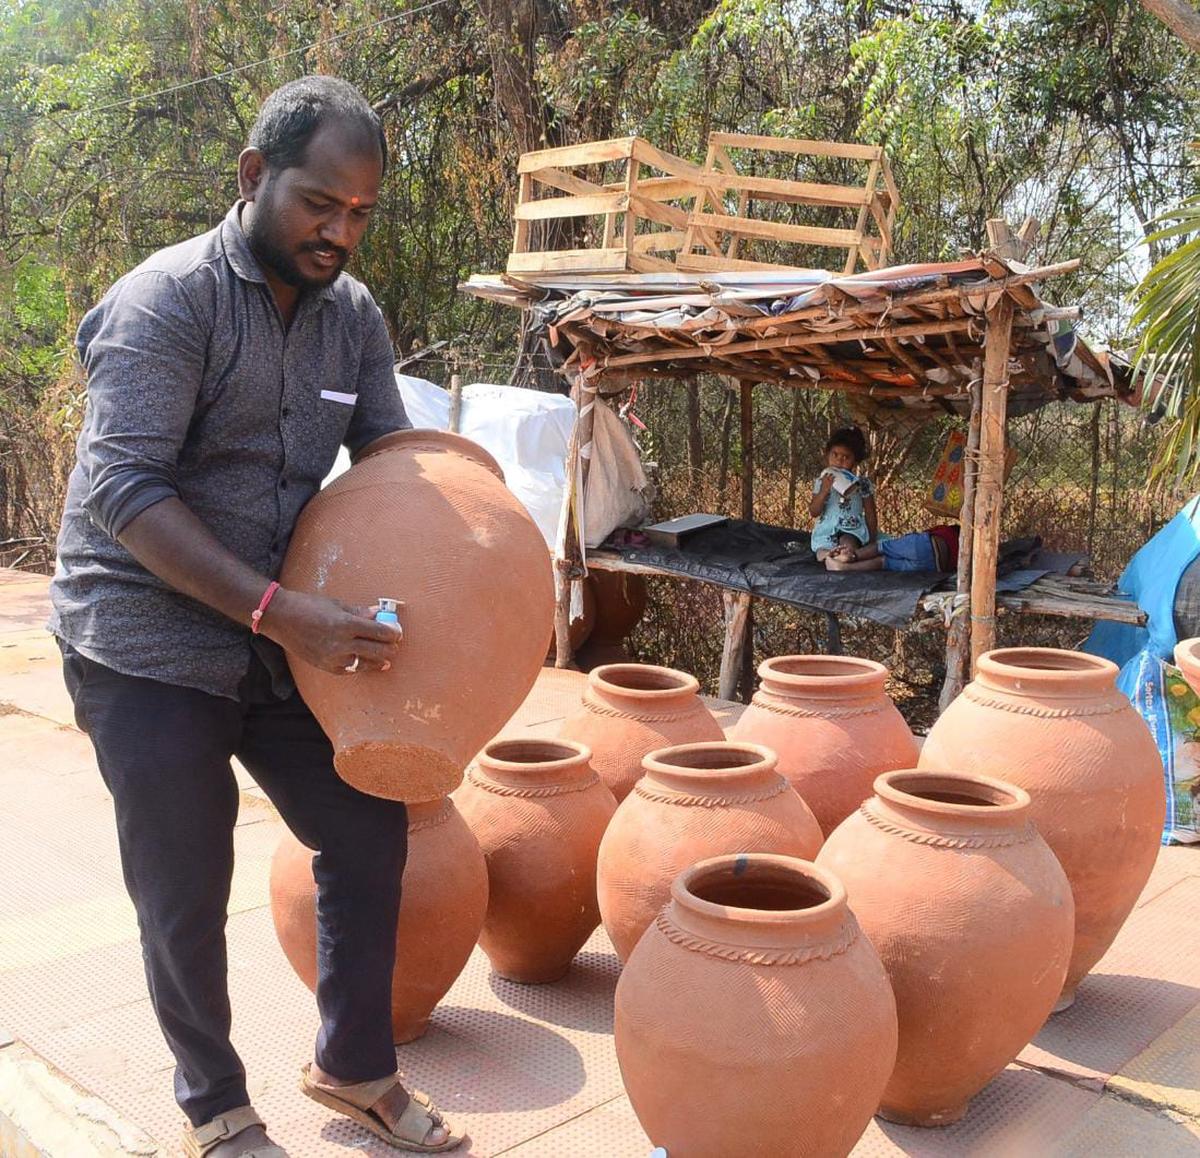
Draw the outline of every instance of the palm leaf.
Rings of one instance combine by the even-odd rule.
[[[1187,238],[1151,268],[1133,294],[1133,325],[1143,327],[1134,363],[1133,377],[1163,383],[1160,391],[1146,390],[1145,396],[1170,417],[1178,419],[1178,426],[1164,443],[1151,475],[1158,478],[1174,463],[1176,482],[1193,479],[1200,470],[1200,195],[1190,197],[1155,220],[1156,230],[1147,237],[1150,242],[1172,242]]]

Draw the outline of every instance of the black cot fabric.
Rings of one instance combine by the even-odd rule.
[[[947,576],[936,572],[829,572],[814,556],[807,531],[733,519],[722,525],[694,533],[678,549],[651,545],[614,547],[626,561],[639,563],[811,610],[859,618],[901,629],[912,621],[924,594],[953,583]],[[1041,557],[1039,538],[1026,538],[1002,543],[997,591],[1016,591],[1028,586],[1041,576],[1075,561],[1078,556]]]

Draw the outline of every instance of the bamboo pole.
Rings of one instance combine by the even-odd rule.
[[[982,402],[982,382],[975,382],[971,388],[971,404],[966,445],[963,460],[963,496],[960,512],[960,534],[955,596],[951,605],[947,633],[945,676],[939,699],[939,711],[944,711],[963,689],[969,675],[970,635],[970,594],[971,590],[976,477],[979,450]]]
[[[1004,294],[988,312],[982,391],[979,462],[973,523],[971,595],[971,648],[972,670],[982,654],[995,646],[995,592],[1002,503],[1008,382],[1007,364],[1010,349],[1014,306],[1010,297]]]
[[[742,463],[741,496],[741,516],[743,520],[752,521],[754,517],[754,439],[753,382],[742,382],[740,388],[741,451]],[[752,601],[748,598],[745,610],[745,625],[742,635],[740,651],[740,685],[743,702],[749,703],[753,690],[754,675],[753,652],[753,629],[754,615]]]

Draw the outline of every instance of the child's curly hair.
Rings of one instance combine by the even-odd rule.
[[[870,457],[870,449],[865,437],[860,429],[856,426],[850,426],[835,430],[828,440],[825,446],[826,455],[835,446],[845,447],[854,456],[856,463],[862,463]]]

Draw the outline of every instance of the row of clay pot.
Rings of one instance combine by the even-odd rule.
[[[921,766],[979,769],[1031,784],[1032,805],[1020,788],[976,776],[964,787],[951,775],[900,772],[880,778],[872,801],[850,801],[818,859],[845,880],[852,906],[888,967],[900,1012],[900,1057],[883,1100],[886,1113],[902,1121],[945,1122],[1033,1036],[1066,978],[1065,995],[1108,945],[1136,898],[1153,862],[1163,810],[1156,755],[1143,724],[1114,686],[1112,666],[1084,655],[1027,650],[985,656],[977,679],[935,727],[921,758]],[[811,858],[822,836],[802,796],[786,790],[769,751],[745,741],[693,743],[638,760],[643,774],[614,816],[614,796],[588,766],[587,751],[576,743],[521,740],[490,744],[455,797],[468,821],[439,846],[456,862],[486,863],[492,899],[484,919],[477,901],[442,975],[447,989],[471,952],[471,922],[498,973],[525,982],[560,977],[602,916],[614,944],[632,970],[643,945],[661,933],[660,911],[676,876],[696,860],[722,853],[772,853]],[[811,656],[829,672],[796,670],[808,656],[782,659],[783,694],[767,686],[769,663],[755,707],[782,698],[787,713],[763,707],[771,724],[784,719],[801,735],[791,740],[800,777],[819,761],[829,734],[840,736],[844,754],[870,752],[870,723],[887,723],[895,711],[882,695],[883,669],[861,682],[857,700],[839,701],[821,681],[854,680],[876,664]],[[608,688],[689,695],[695,703],[667,711],[657,699],[653,720],[635,723],[652,734],[704,709],[684,674],[635,668],[633,674],[594,672],[617,722],[634,714]],[[1071,898],[1028,821],[1040,805],[1076,895],[1075,954],[1068,967]],[[430,964],[412,962],[413,945],[436,939],[405,937],[406,906],[435,887],[406,874],[400,933],[407,987]],[[867,773],[830,759],[826,773],[847,801]],[[397,1023],[398,1041],[426,1020],[437,993],[422,1010]],[[422,864],[420,819],[415,812],[409,874]],[[765,934],[781,907],[769,906],[749,923]],[[675,1047],[701,1030],[677,1023],[669,1036]],[[985,978],[1000,1002],[957,982]],[[750,987],[761,994],[786,974],[774,969]],[[655,1142],[667,1141],[653,1113],[642,1118]],[[979,960],[1003,963],[1002,975],[993,979]],[[641,1116],[636,1076],[627,1080]],[[681,1154],[717,1153],[687,1144]],[[448,914],[444,891],[434,910]],[[929,1080],[928,1058],[942,1078]],[[958,1035],[972,1028],[969,1049]],[[609,749],[628,752],[628,740]]]
[[[636,1114],[653,1143],[682,1158],[718,1158],[735,1153],[830,1156],[849,1154],[875,1112],[895,1122],[926,1126],[949,1124],[964,1115],[969,1100],[1014,1059],[1050,1013],[1067,972],[1074,914],[1070,888],[1058,861],[1030,822],[1029,794],[1002,782],[962,774],[898,771],[878,777],[874,796],[834,830],[814,863],[758,852],[726,854],[688,867],[672,881],[670,899],[637,943],[621,975],[616,994],[615,1043],[624,1083]]]
[[[865,659],[821,656],[785,656],[766,661],[759,667],[760,685],[751,703],[730,732],[729,739],[765,745],[777,754],[780,773],[796,787],[826,835],[870,794],[872,781],[881,772],[916,764],[916,741],[884,690],[888,673],[883,665]],[[650,752],[663,747],[725,738],[720,725],[700,699],[698,681],[687,673],[650,665],[614,664],[592,670],[579,706],[565,720],[559,736],[588,745],[595,770],[621,802],[643,774],[642,759]]]

